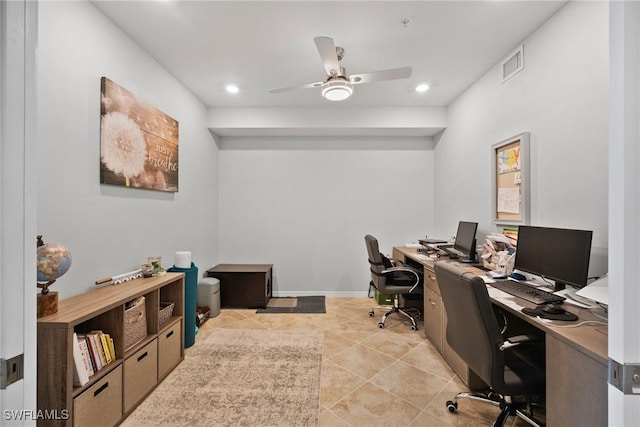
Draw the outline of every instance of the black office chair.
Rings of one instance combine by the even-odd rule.
[[[371,277],[370,287],[374,287],[382,294],[389,295],[393,295],[393,305],[391,309],[383,315],[378,325],[380,328],[384,328],[387,317],[394,313],[401,314],[411,321],[411,330],[417,330],[417,325],[416,320],[421,319],[421,314],[420,310],[413,308],[399,308],[399,295],[422,292],[422,275],[417,271],[408,267],[394,267],[390,261],[380,253],[377,239],[370,235],[366,235],[365,239],[368,255],[368,261],[370,265]],[[372,318],[375,314],[373,309],[368,313]]]
[[[544,336],[520,335],[504,339],[502,334],[506,327],[501,331],[484,282],[481,278],[457,266],[445,261],[435,263],[435,272],[447,317],[446,339],[449,345],[490,388],[486,393],[468,392],[459,393],[453,400],[446,403],[449,412],[457,412],[459,398],[469,398],[486,402],[499,406],[502,410],[493,425],[502,427],[509,415],[517,415],[533,425],[542,425],[533,418],[533,396],[543,396],[545,388],[544,351]]]

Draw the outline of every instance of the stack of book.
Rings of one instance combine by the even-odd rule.
[[[513,247],[517,247],[518,232],[518,228],[516,227],[503,227],[502,234],[503,234],[508,238],[510,242]]]
[[[74,386],[83,386],[89,382],[89,377],[93,375],[105,367],[116,359],[115,349],[113,341],[109,334],[104,333],[101,331],[90,331],[92,332],[79,334],[74,332],[73,337],[74,378]]]

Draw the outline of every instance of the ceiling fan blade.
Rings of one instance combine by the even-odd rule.
[[[351,84],[359,84],[379,81],[399,79],[407,78],[411,76],[412,72],[412,67],[402,67],[399,68],[383,70],[360,74],[353,74],[349,76],[349,80]]]
[[[341,69],[340,67],[335,44],[333,39],[329,37],[315,37],[314,40],[318,50],[326,71],[328,75],[341,75]]]
[[[326,82],[322,81],[321,82],[317,82],[305,84],[291,86],[271,89],[267,92],[272,93],[279,93],[291,91],[300,89],[311,88],[319,87],[324,86]]]

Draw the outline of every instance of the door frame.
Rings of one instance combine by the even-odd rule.
[[[37,115],[36,94],[36,55],[38,2],[31,0],[1,0],[0,5],[0,358],[8,359],[23,353],[23,366],[24,378],[0,391],[0,425],[35,425],[36,417],[37,368],[36,271],[35,267],[37,215],[36,210],[37,191],[36,170],[36,119]]]

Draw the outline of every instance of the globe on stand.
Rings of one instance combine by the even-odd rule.
[[[58,309],[58,292],[49,292],[49,287],[60,277],[66,273],[70,267],[72,258],[68,249],[61,245],[54,243],[44,243],[41,235],[37,235],[37,287],[42,289],[37,299],[37,316],[41,317],[56,313]]]

